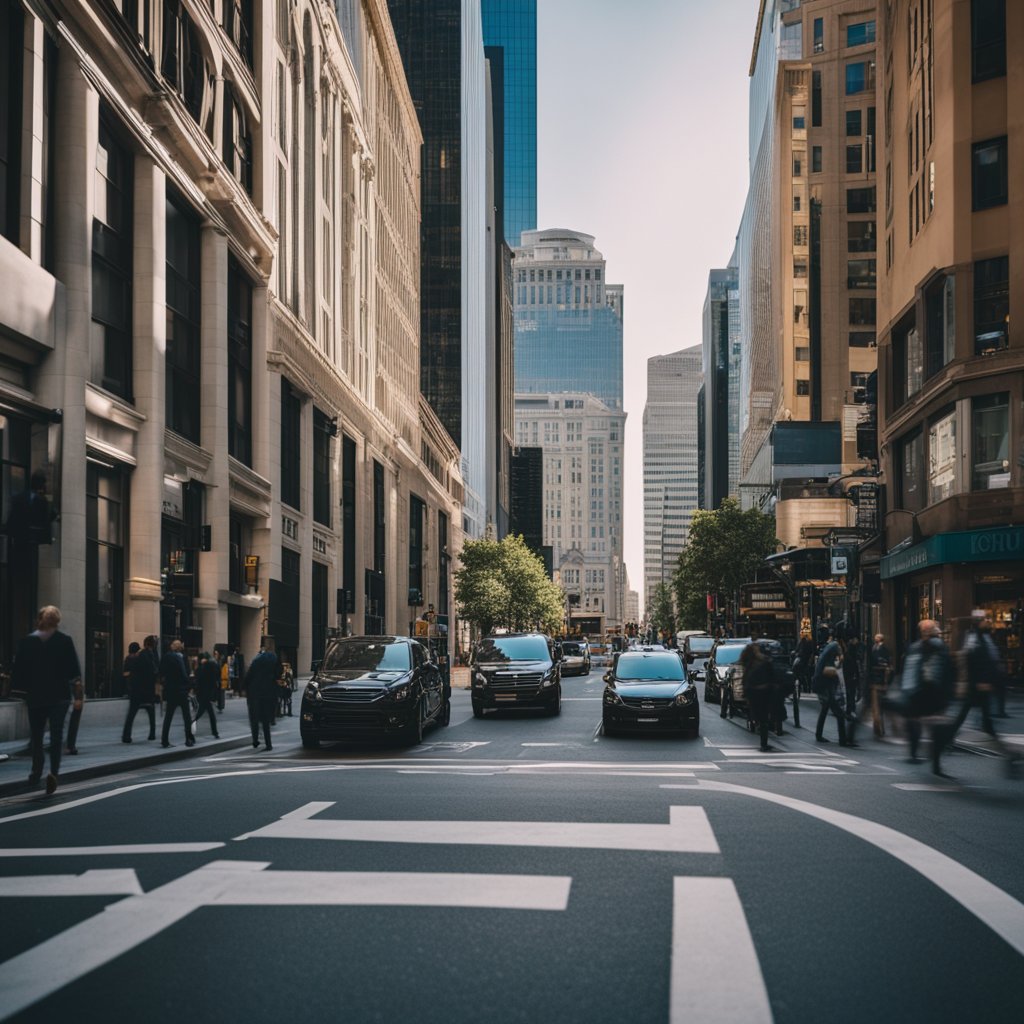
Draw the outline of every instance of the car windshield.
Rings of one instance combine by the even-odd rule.
[[[346,640],[336,644],[327,651],[321,668],[330,671],[408,671],[410,667],[410,652],[408,643],[384,640],[378,641],[362,641]]]
[[[669,653],[627,653],[620,655],[615,673],[619,681],[659,680],[680,681],[684,679],[681,662],[676,655]]]
[[[715,640],[711,637],[705,638],[694,638],[689,641],[689,648],[691,653],[696,654],[708,654],[713,648]]]
[[[576,642],[564,642],[562,646],[563,654],[567,656],[581,656],[583,652],[581,645]]]
[[[743,650],[745,645],[728,645],[719,647],[715,655],[716,664],[721,665],[737,663]]]
[[[480,642],[476,650],[475,658],[477,662],[536,661],[548,660],[549,654],[546,640],[540,636],[498,636],[486,638]]]

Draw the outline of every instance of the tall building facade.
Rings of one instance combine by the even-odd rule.
[[[622,560],[622,514],[623,442],[626,413],[584,393],[562,393],[550,395],[516,394],[516,439],[520,449],[543,448],[543,520],[544,544],[552,547],[552,562],[556,577],[568,594],[579,598],[571,604],[571,620],[599,624],[587,633],[622,628],[625,572]]]
[[[500,142],[503,183],[503,234],[509,245],[519,246],[522,232],[535,229],[537,221],[537,21],[536,0],[482,0],[483,37],[489,60],[501,66],[502,94],[504,121]]]
[[[328,627],[404,632],[423,604],[450,611],[451,563],[462,536],[460,452],[419,394],[419,128],[383,0],[345,0],[335,10],[311,2],[98,4],[58,3],[45,8],[6,0],[0,7],[5,68],[16,69],[23,87],[0,91],[4,122],[15,140],[3,179],[0,263],[8,286],[0,300],[0,506],[7,537],[0,556],[0,662],[6,664],[37,603],[57,603],[81,653],[89,695],[118,696],[125,647],[149,634],[182,638],[191,651],[230,643],[251,656],[266,633],[299,671],[322,653]]]
[[[1024,125],[1021,120],[1024,91],[1024,7],[999,0],[937,0],[923,5],[900,0],[887,5],[880,28],[880,94],[884,96],[880,161],[886,187],[878,219],[884,258],[879,287],[879,430],[889,512],[885,520],[886,555],[881,560],[883,626],[901,647],[914,638],[918,619],[937,618],[954,643],[973,608],[987,609],[995,619],[994,637],[1003,650],[1011,676],[1020,670],[1021,597],[1024,587],[1024,477],[1021,454],[1024,438],[1024,333],[1013,311],[1024,305],[1024,190],[1018,170],[1024,162]]]
[[[464,525],[467,532],[479,537],[496,511],[487,508],[489,468],[496,425],[494,415],[495,350],[493,345],[494,291],[490,288],[488,223],[487,78],[479,0],[388,0],[388,6],[423,138],[421,193],[421,345],[420,378],[423,394],[462,453],[465,486]]]
[[[725,497],[738,498],[740,441],[739,434],[741,342],[739,315],[739,280],[736,265],[723,269],[710,271],[707,292],[703,309],[703,388],[699,411],[700,442],[703,458],[700,496],[702,508],[716,509]]]
[[[563,391],[591,393],[611,409],[623,408],[622,342],[623,334],[623,286],[607,284],[605,259],[594,246],[594,236],[563,229],[526,231],[513,261],[515,326],[515,377],[517,394],[556,394]]]
[[[685,543],[693,513],[699,506],[698,469],[698,396],[702,383],[702,346],[695,346],[674,353],[650,358],[647,364],[647,397],[643,420],[644,546],[644,580],[645,608],[651,608],[655,589],[661,583],[670,583]]]

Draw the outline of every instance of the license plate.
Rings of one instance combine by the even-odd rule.
[[[499,701],[516,701],[516,694],[496,694],[495,699]]]
[[[655,717],[641,717],[636,720],[640,723],[656,723],[660,720]]]

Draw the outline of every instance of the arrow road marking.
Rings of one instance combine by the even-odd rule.
[[[488,845],[599,849],[716,854],[720,851],[704,809],[697,806],[671,806],[669,824],[483,821],[415,820],[358,820],[319,818],[313,817],[332,804],[313,802],[297,809],[274,823],[235,838],[275,838],[457,845]]]
[[[773,1017],[758,957],[737,890],[731,878],[675,877],[674,882],[669,1024],[691,1024],[696,1021],[741,1021],[745,1024],[771,1024]],[[729,985],[708,983],[728,963]]]
[[[9,896],[15,897],[141,895],[143,891],[134,869],[93,869],[78,875],[17,876],[0,879],[0,897]]]
[[[572,879],[560,876],[322,872],[265,872],[256,884],[256,876],[270,865],[260,862],[216,861],[143,895],[132,896],[0,965],[0,1020],[6,1020],[59,989],[117,958],[204,906],[333,905],[388,905],[541,910],[557,911],[566,909]]]

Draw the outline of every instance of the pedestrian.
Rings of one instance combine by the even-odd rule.
[[[885,735],[883,699],[890,684],[892,673],[892,656],[885,642],[883,633],[876,633],[868,657],[868,676],[871,694],[871,709],[874,735],[879,738]]]
[[[278,681],[279,687],[278,695],[279,699],[278,715],[283,718],[286,714],[289,718],[293,716],[292,704],[293,694],[295,687],[293,671],[289,662],[283,662],[281,675]]]
[[[244,679],[252,737],[253,748],[259,747],[259,731],[262,726],[266,751],[272,750],[271,728],[277,701],[277,682],[281,674],[279,661],[271,646],[272,642],[264,638],[260,653],[252,660]]]
[[[858,708],[863,697],[861,655],[861,645],[858,637],[847,626],[846,637],[846,646],[844,654],[842,671],[845,694],[845,706],[850,742],[854,740],[858,716]]]
[[[129,646],[129,655],[125,662],[126,675],[128,676],[129,706],[123,729],[122,742],[130,744],[133,721],[139,709],[147,710],[150,726],[148,738],[152,742],[156,737],[155,717],[156,683],[158,668],[155,654],[156,636],[147,636],[144,640],[142,649],[136,642]]]
[[[797,681],[798,689],[797,693],[810,691],[815,662],[816,648],[809,629],[803,629],[794,655],[793,668]]]
[[[225,699],[226,691],[230,684],[229,669],[226,655],[223,651],[217,652],[218,680],[217,703],[219,712],[223,712],[225,708]]]
[[[60,609],[49,604],[41,608],[38,614],[36,630],[20,641],[12,669],[12,682],[14,687],[25,692],[29,720],[32,766],[28,781],[34,785],[40,781],[44,764],[43,736],[48,726],[50,734],[50,770],[46,782],[46,795],[52,795],[57,787],[60,768],[64,723],[70,703],[80,711],[84,696],[80,665],[72,638],[58,629],[61,619]]]
[[[972,708],[980,708],[984,733],[988,734],[997,750],[1006,760],[1012,772],[1013,759],[999,738],[993,725],[992,702],[1004,674],[998,649],[991,635],[993,621],[986,613],[975,613],[962,650],[967,682],[967,692],[955,717],[947,724],[936,725],[934,732],[935,738],[932,761],[933,773],[944,776],[940,768],[941,753],[954,739]]]
[[[175,639],[163,656],[159,664],[159,676],[162,684],[165,709],[162,731],[162,747],[166,748],[172,746],[169,740],[170,725],[176,708],[180,708],[184,726],[186,746],[191,747],[195,742],[192,732],[191,712],[188,698],[191,684],[183,652],[184,646],[181,640]]]
[[[847,739],[845,714],[839,700],[840,669],[843,663],[844,641],[842,631],[837,628],[833,632],[832,638],[824,647],[818,656],[814,673],[812,686],[819,699],[820,709],[816,727],[816,741],[820,743],[830,742],[823,737],[823,730],[830,710],[836,719],[840,746],[852,745]]]
[[[943,775],[939,767],[940,748],[935,726],[934,716],[940,715],[948,705],[954,684],[954,669],[948,649],[941,637],[941,628],[937,620],[925,619],[920,621],[918,628],[919,639],[911,645],[903,664],[900,680],[899,707],[906,720],[910,751],[909,763],[920,763],[919,750],[923,720],[932,720],[933,765],[936,774]]]
[[[776,685],[773,661],[763,653],[757,643],[752,642],[746,645],[740,655],[739,664],[742,669],[742,683],[748,706],[748,715],[751,721],[755,723],[759,731],[761,752],[768,752],[773,749],[768,745],[768,735],[775,709],[776,697]]]
[[[198,709],[196,713],[196,725],[203,716],[204,712],[208,714],[211,727],[211,733],[214,738],[219,738],[217,720],[213,708],[220,686],[220,676],[219,667],[206,651],[199,655],[199,662],[195,675],[195,687],[198,700]]]

